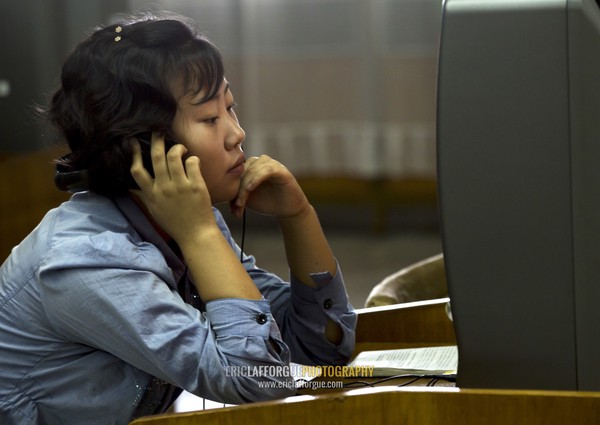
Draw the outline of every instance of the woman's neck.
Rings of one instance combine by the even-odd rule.
[[[135,202],[145,215],[148,219],[154,228],[161,237],[161,238],[167,242],[171,241],[172,239],[170,235],[162,229],[162,227],[156,222],[151,214],[148,209],[140,198],[134,191],[130,191],[130,196],[134,202]]]

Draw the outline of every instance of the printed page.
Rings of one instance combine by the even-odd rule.
[[[370,366],[374,367],[374,376],[391,376],[404,373],[429,373],[433,374],[452,373],[456,373],[458,362],[458,351],[456,346],[443,346],[439,347],[430,347],[407,349],[368,351],[362,352],[348,365],[357,367]]]

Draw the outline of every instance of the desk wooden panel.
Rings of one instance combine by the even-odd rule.
[[[441,424],[447,425],[470,424],[481,425],[534,424],[586,425],[600,423],[600,393],[576,392],[489,390],[463,390],[448,388],[411,388],[381,387],[367,390],[354,390],[326,395],[293,397],[281,401],[258,403],[220,409],[144,418],[131,422],[136,425],[230,425],[248,423],[268,425],[325,423],[329,425],[343,425],[356,424],[379,425],[395,424],[418,425]]]
[[[456,345],[456,339],[453,325],[446,312],[447,298],[386,306],[357,309],[358,319],[356,333],[356,345],[355,354],[361,351],[370,350],[442,345]]]

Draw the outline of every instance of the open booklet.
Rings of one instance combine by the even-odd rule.
[[[348,366],[359,367],[373,367],[373,372],[372,376],[383,377],[405,374],[455,374],[458,366],[458,353],[457,346],[438,346],[432,347],[387,350],[369,351],[360,352],[357,356]]]

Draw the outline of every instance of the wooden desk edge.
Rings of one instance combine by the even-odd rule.
[[[359,316],[366,314],[374,314],[384,312],[391,312],[389,311],[397,312],[405,310],[414,309],[418,309],[443,306],[445,309],[445,305],[451,300],[447,298],[432,299],[428,300],[418,301],[407,303],[387,305],[374,307],[370,307],[360,308],[355,310]]]
[[[137,425],[190,425],[235,424],[239,423],[288,424],[321,423],[325,416],[328,424],[348,424],[357,423],[386,424],[404,423],[409,424],[426,424],[443,423],[447,425],[470,423],[503,424],[509,423],[548,424],[581,424],[596,423],[600,415],[600,392],[482,389],[437,388],[433,387],[377,387],[375,388],[348,390],[343,392],[310,396],[298,396],[276,401],[263,402],[218,409],[141,418],[131,423]]]

